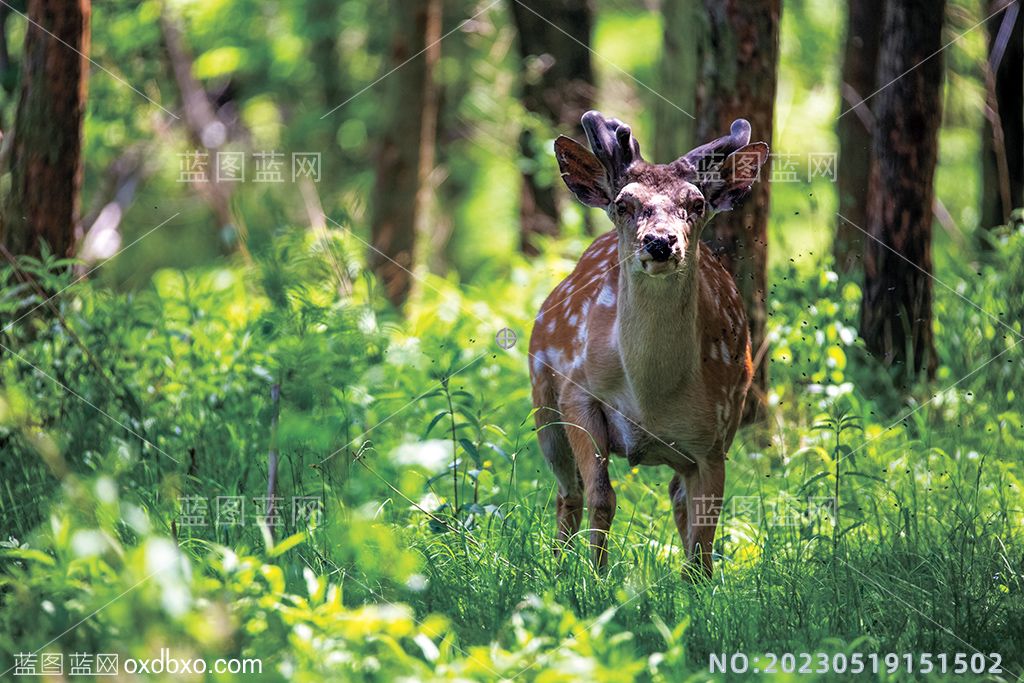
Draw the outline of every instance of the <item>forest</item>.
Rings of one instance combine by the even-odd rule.
[[[1024,19],[1021,0],[388,0],[0,0],[0,680],[668,682],[746,680],[1024,680]]]

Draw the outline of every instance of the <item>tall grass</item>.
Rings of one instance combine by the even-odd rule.
[[[523,333],[559,261],[517,265],[507,280],[461,289],[432,278],[402,322],[386,310],[351,265],[352,294],[338,303],[336,273],[321,262],[323,246],[291,235],[259,266],[186,273],[160,272],[146,291],[114,296],[81,283],[56,300],[60,314],[34,312],[1,333],[0,516],[6,549],[0,557],[0,665],[55,638],[49,649],[102,651],[116,641],[125,652],[153,655],[162,643],[211,656],[238,653],[265,657],[274,679],[664,680],[705,679],[712,653],[750,652],[1001,653],[1007,681],[1024,671],[1024,556],[1021,451],[1024,421],[1018,408],[1020,303],[1009,298],[1024,240],[1019,233],[1006,236],[977,271],[956,274],[958,292],[995,315],[995,320],[944,289],[935,291],[941,378],[903,396],[864,352],[856,336],[857,284],[790,266],[774,273],[770,323],[772,387],[768,420],[743,430],[732,448],[713,579],[705,583],[682,580],[683,559],[667,496],[668,472],[611,462],[620,505],[610,538],[611,566],[600,576],[591,565],[584,529],[564,553],[553,554],[554,487],[532,435],[524,340],[506,352],[492,342],[505,325]],[[274,527],[184,524],[186,498],[259,497],[266,488],[266,454],[273,437],[280,453],[279,495],[320,497],[324,514]],[[1,304],[12,320],[42,301],[8,271]],[[51,292],[66,285],[46,263],[24,265]],[[88,351],[102,349],[103,364],[89,363]],[[281,384],[280,405],[270,399],[274,384]],[[180,567],[165,578],[160,566]]]

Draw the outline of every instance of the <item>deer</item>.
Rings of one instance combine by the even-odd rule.
[[[735,120],[729,134],[701,145],[668,164],[647,163],[628,124],[589,110],[581,119],[590,149],[563,134],[553,143],[560,174],[569,191],[584,205],[603,209],[615,227],[592,241],[571,273],[549,294],[534,322],[529,351],[534,421],[540,448],[557,482],[555,553],[562,551],[580,530],[584,501],[588,507],[592,561],[599,572],[607,570],[609,533],[616,510],[616,495],[609,476],[609,455],[624,456],[631,467],[665,465],[674,470],[668,489],[676,526],[685,551],[684,577],[712,576],[712,550],[725,484],[725,461],[741,419],[753,372],[748,324],[742,300],[731,275],[701,238],[702,230],[717,213],[733,209],[748,196],[770,152],[765,142],[750,143],[751,127],[745,119]]]

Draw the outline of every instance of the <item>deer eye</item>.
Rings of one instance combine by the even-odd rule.
[[[630,203],[623,199],[620,199],[615,202],[615,206],[616,212],[619,216],[625,216],[629,215],[632,211]]]
[[[695,199],[691,204],[688,213],[690,215],[697,216],[703,214],[705,210],[705,204],[704,200],[700,199]]]

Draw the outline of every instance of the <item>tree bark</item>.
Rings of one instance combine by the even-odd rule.
[[[729,131],[732,122],[739,117],[750,120],[753,139],[772,144],[773,118],[779,47],[780,0],[704,0],[704,14],[707,20],[706,38],[699,44],[698,77],[696,94],[697,136],[699,141],[711,140]],[[762,357],[761,348],[765,340],[767,263],[767,227],[770,211],[770,167],[766,164],[749,198],[738,209],[718,215],[710,224],[713,231],[708,242],[735,278],[744,301],[751,329],[751,341],[755,358]],[[767,364],[761,361],[755,368],[753,399],[747,402],[747,421],[755,418],[767,392]]]
[[[860,330],[869,351],[897,370],[905,381],[924,371],[932,378],[936,365],[932,327],[931,238],[934,171],[937,159],[937,140],[941,117],[943,66],[940,51],[945,0],[906,0],[888,3],[884,16],[877,80],[882,88],[871,100],[875,116],[866,229],[872,238],[866,241],[864,265],[865,271]]]
[[[391,114],[382,135],[372,200],[371,243],[370,264],[384,286],[387,297],[396,306],[403,304],[411,291],[417,228],[422,229],[429,203],[429,172],[433,168],[438,105],[438,93],[435,74],[440,54],[441,0],[399,0],[393,4],[395,23],[390,50],[389,69],[402,66],[388,77],[388,98]]]
[[[592,107],[594,98],[593,73],[589,48],[593,20],[587,0],[510,0],[511,13],[518,32],[518,48],[522,63],[521,97],[524,108],[545,124],[567,134],[582,138],[581,115]],[[534,130],[527,126],[521,133],[519,142],[523,163],[520,212],[521,234],[521,249],[528,255],[537,255],[536,237],[540,235],[557,235],[559,227],[558,202],[555,182],[557,175],[542,176],[536,169],[548,155],[541,145],[546,136],[538,140]]]
[[[20,92],[16,113],[10,162],[11,184],[0,227],[0,240],[14,254],[40,254],[44,242],[58,256],[70,256],[74,242],[74,231],[79,212],[82,177],[82,130],[86,101],[88,71],[90,0],[30,0],[27,10],[29,22],[26,32]]]
[[[663,34],[662,51],[659,63],[659,91],[663,98],[657,98],[654,102],[654,120],[653,161],[667,163],[702,142],[696,140],[695,93],[697,85],[698,53],[696,46],[703,31],[703,8],[697,0],[671,0],[662,3]]]
[[[986,114],[983,136],[983,164],[981,226],[985,229],[1008,223],[1011,210],[1024,206],[1024,14],[1019,1],[1014,3],[1009,0],[991,0],[988,4],[988,16],[1005,7],[988,21],[989,61],[986,67]]]
[[[865,226],[871,147],[872,114],[869,103],[861,104],[862,99],[871,95],[876,89],[876,76],[880,36],[878,25],[880,17],[884,16],[884,0],[847,0],[847,30],[841,77],[840,117],[837,124],[837,134],[839,143],[837,185],[839,213],[851,222],[837,219],[833,250],[835,267],[841,272],[847,273],[858,267],[863,256],[864,234],[854,226]]]

